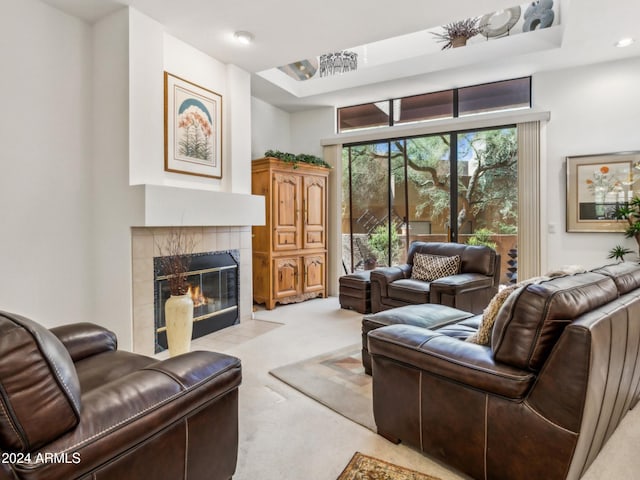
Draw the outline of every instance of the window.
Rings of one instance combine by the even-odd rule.
[[[531,107],[531,76],[517,79],[508,80],[412,96],[337,109],[338,119],[338,133],[362,129],[406,124],[443,118],[450,118],[499,111]]]
[[[501,283],[516,282],[516,269],[509,263],[510,253],[517,248],[518,215],[517,134],[514,126],[481,130],[445,132],[437,134],[343,146],[343,191],[342,220],[343,264],[347,273],[355,271],[405,263],[408,245],[414,241],[454,242],[489,245],[501,254],[503,261]]]
[[[454,113],[453,104],[453,90],[426,94],[402,98],[397,102],[399,111],[398,110],[397,119],[393,124],[403,124],[426,120],[441,118],[452,118]]]
[[[531,88],[530,77],[461,88],[458,91],[458,112],[460,116],[510,109],[523,108],[530,108]]]
[[[338,119],[339,131],[344,132],[351,130],[383,126],[389,125],[389,108],[387,102],[379,102],[342,108],[338,110]]]

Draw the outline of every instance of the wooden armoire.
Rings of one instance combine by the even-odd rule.
[[[252,194],[265,196],[266,225],[253,227],[253,296],[256,303],[265,304],[267,309],[273,309],[277,303],[292,303],[327,295],[326,269],[327,257],[326,239],[327,227],[327,191],[329,168],[299,163],[294,165],[274,158],[265,158],[252,161]]]

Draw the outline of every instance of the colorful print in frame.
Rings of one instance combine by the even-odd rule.
[[[165,171],[215,178],[222,178],[222,96],[216,93],[164,71],[165,111]]]
[[[622,152],[618,153],[567,157],[567,232],[624,232],[628,225],[626,221],[616,219],[615,213],[618,208],[628,204],[634,196],[640,194],[640,152]]]

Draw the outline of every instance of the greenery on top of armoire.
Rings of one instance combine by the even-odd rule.
[[[265,156],[279,159],[285,162],[293,164],[293,168],[297,168],[297,163],[302,163],[319,166],[327,168],[331,168],[331,165],[326,162],[322,159],[316,156],[308,154],[295,154],[286,152],[282,152],[278,150],[267,150],[264,154]]]

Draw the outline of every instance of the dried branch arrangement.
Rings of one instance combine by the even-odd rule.
[[[194,237],[185,233],[183,229],[178,228],[172,230],[162,244],[157,243],[160,255],[160,263],[166,275],[170,291],[173,296],[187,294],[189,287],[186,274],[189,270],[190,266],[190,254],[194,252],[195,242]]]
[[[457,46],[454,41],[461,38],[465,40],[465,41],[481,32],[481,28],[479,26],[479,18],[470,18],[448,24],[447,24],[442,27],[444,29],[444,33],[440,33],[432,32],[432,35],[437,38],[437,41],[442,42],[447,42],[442,48],[442,50]]]

